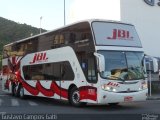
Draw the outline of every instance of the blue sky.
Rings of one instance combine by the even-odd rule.
[[[43,17],[41,23],[42,28],[44,28],[48,30],[61,26],[63,26],[64,22],[63,20],[64,12],[63,5],[64,7],[64,0],[0,0],[0,16],[20,23],[25,23],[36,27],[40,27],[40,19],[41,15]],[[70,6],[73,0],[66,0],[66,16],[68,16]],[[67,20],[66,18],[66,22],[67,24]]]
[[[23,23],[36,27],[40,28],[40,18],[42,15],[41,26],[41,27],[48,30],[52,30],[56,28],[60,27],[64,25],[64,0],[0,0],[0,17],[3,17],[16,22]],[[79,20],[95,18],[110,19],[114,20],[119,20],[119,16],[116,15],[116,13],[120,13],[120,9],[117,1],[120,1],[118,0],[69,0],[65,0],[66,9],[66,24],[68,24]],[[118,8],[119,12],[116,11],[116,8]],[[113,10],[110,12],[109,8]],[[110,5],[109,2],[113,2]],[[116,4],[118,5],[116,7],[115,3]]]

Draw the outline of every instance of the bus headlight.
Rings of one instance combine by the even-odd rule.
[[[104,84],[104,85],[101,86],[103,90],[111,92],[116,92],[116,89],[112,87],[108,86]]]

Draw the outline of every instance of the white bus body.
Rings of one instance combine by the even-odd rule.
[[[52,31],[18,41],[4,46],[3,65],[3,74],[2,87],[3,91],[11,93],[22,98],[26,95],[40,96],[58,99],[67,100],[73,105],[78,106],[88,103],[103,104],[116,104],[121,102],[142,101],[146,100],[148,91],[147,82],[144,76],[145,72],[143,60],[144,58],[144,52],[139,38],[133,25],[118,22],[98,20],[91,20],[77,23]]]

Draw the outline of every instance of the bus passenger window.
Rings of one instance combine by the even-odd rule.
[[[81,38],[83,40],[88,39],[87,33],[82,33]]]
[[[54,39],[54,45],[55,45],[59,44],[59,35],[56,35]]]
[[[63,62],[62,65],[62,71],[61,72],[62,80],[74,80],[74,74],[72,69],[70,63],[66,61],[67,62]]]
[[[70,33],[70,41],[68,42],[73,43],[74,43],[76,39],[76,37],[75,33]]]
[[[60,63],[58,61],[57,63],[53,63],[53,67],[52,65],[53,69],[52,67],[53,71],[53,77],[54,75],[53,80],[60,80],[61,79],[60,70],[61,72]]]
[[[60,44],[64,44],[65,39],[64,36],[65,35],[60,35],[60,42],[59,40]]]

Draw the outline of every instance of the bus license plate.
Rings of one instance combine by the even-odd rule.
[[[124,97],[124,101],[127,102],[133,101],[133,97],[129,96],[125,96],[127,97]]]

